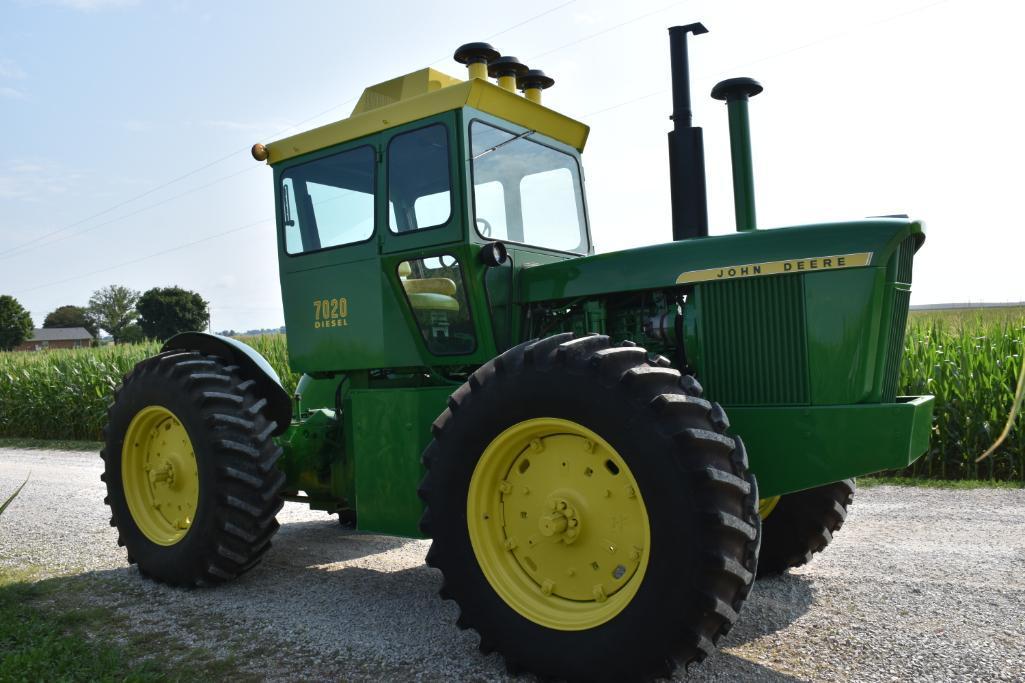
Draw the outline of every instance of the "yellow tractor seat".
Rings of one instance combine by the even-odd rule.
[[[440,294],[420,292],[421,293],[409,293],[407,289],[407,295],[412,307],[417,310],[445,311],[458,312],[460,308],[457,300],[453,297]]]
[[[412,269],[409,262],[401,262],[398,268],[398,273],[411,305],[414,309],[458,312],[460,308],[459,303],[455,296],[457,292],[457,287],[454,281],[448,278],[416,278],[410,279]]]

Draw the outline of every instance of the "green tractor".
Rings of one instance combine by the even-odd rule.
[[[470,70],[466,81],[427,68],[365,89],[350,117],[252,150],[273,169],[280,273],[290,366],[303,375],[291,396],[268,363],[240,340],[195,332],[176,336],[126,376],[111,406],[103,456],[112,523],[141,574],[177,586],[212,585],[235,578],[257,564],[269,547],[282,501],[302,501],[366,532],[433,540],[426,562],[444,575],[440,595],[459,604],[458,627],[477,630],[482,652],[499,651],[511,670],[574,680],[649,679],[708,656],[734,624],[757,575],[780,573],[821,551],[845,519],[856,476],[907,465],[927,450],[933,399],[896,395],[914,255],[924,240],[923,225],[904,216],[756,231],[747,107],[762,86],[748,78],[724,80],[711,93],[728,107],[738,231],[708,237],[702,130],[691,125],[686,34],[706,32],[696,24],[672,29],[674,129],[669,135],[674,240],[658,245],[595,255],[589,232],[581,159],[589,127],[542,105],[541,94],[554,80],[483,43],[464,44],[454,56]]]

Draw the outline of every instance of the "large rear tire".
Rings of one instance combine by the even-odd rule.
[[[278,526],[275,516],[283,504],[279,494],[285,476],[274,466],[282,451],[270,437],[277,424],[266,416],[267,401],[254,393],[254,382],[239,375],[239,368],[216,356],[172,350],[142,361],[126,376],[109,411],[102,454],[111,524],[119,529],[118,543],[126,547],[129,563],[137,563],[141,573],[162,582],[184,586],[219,583],[233,578],[253,567],[265,553]]]
[[[763,534],[758,570],[758,577],[778,575],[790,568],[804,565],[831,543],[834,536],[844,523],[856,489],[855,479],[847,479],[838,482],[781,496],[764,517],[762,524]]]
[[[426,561],[443,572],[442,598],[455,600],[462,611],[456,624],[479,632],[481,651],[502,653],[509,669],[569,680],[641,680],[668,675],[676,665],[703,660],[732,626],[753,582],[758,554],[757,490],[741,441],[724,435],[729,423],[721,408],[700,398],[700,384],[635,346],[610,347],[608,337],[565,334],[519,345],[478,369],[450,398],[448,407],[434,424],[434,439],[422,456],[428,471],[419,493],[427,504],[420,528],[434,540]]]

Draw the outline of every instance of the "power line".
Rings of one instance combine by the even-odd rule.
[[[653,11],[638,16],[589,35],[580,38],[542,53],[537,54],[529,58],[528,61],[533,61],[561,50],[587,41],[649,17],[673,8],[683,4],[690,0],[681,0]]]
[[[233,152],[201,166],[180,176],[132,197],[109,208],[56,230],[38,236],[33,239],[0,252],[0,260],[4,260],[8,255],[18,256],[35,247],[30,246],[108,213],[183,180],[199,172],[222,162],[242,152],[248,151],[248,147]],[[218,179],[196,189],[143,208],[135,212],[76,233],[78,235],[140,213],[167,203],[172,200],[201,189],[205,189],[244,172],[244,170]],[[488,37],[489,40],[534,21],[576,2],[576,0],[569,0],[530,17]],[[358,99],[354,97],[342,102],[267,137],[274,138],[327,114]],[[130,261],[112,267],[21,291],[27,292],[44,287],[86,277],[134,263]],[[201,240],[143,257],[143,260],[204,241]],[[233,231],[212,235],[209,239],[235,232]],[[59,240],[45,243],[50,244]]]
[[[832,34],[824,38],[752,60],[734,65],[722,70],[726,72],[766,61],[843,38],[852,33],[900,19],[910,15],[925,11],[950,1],[951,0],[939,0],[933,3],[865,23],[861,25]],[[592,117],[613,110],[659,95],[670,92],[672,88],[663,88],[663,89],[630,99],[586,114],[584,118]]]
[[[17,247],[15,253],[5,252],[0,257],[0,261],[19,257],[28,252],[63,240],[78,237],[99,228],[140,214],[186,196],[200,191],[245,173],[258,169],[259,166],[251,165],[245,169],[219,178],[211,182],[178,194],[158,202],[139,209],[135,211],[89,227],[56,240],[39,244]],[[16,251],[19,247],[22,251]]]
[[[20,244],[0,252],[0,257],[19,251],[28,246],[65,232],[82,224],[109,213],[170,186],[233,157],[241,153],[249,151],[249,147],[244,147],[200,166],[188,172],[131,197],[108,208],[60,228],[38,236]],[[290,131],[351,103],[359,99],[354,97],[326,109],[310,117],[289,126],[271,135],[262,136],[266,139],[274,139]],[[570,0],[552,8],[546,10],[490,36],[489,40],[536,20],[572,3],[577,0]],[[209,187],[232,176],[228,176],[205,186]],[[154,206],[167,202],[161,202]]]
[[[73,276],[60,280],[45,283],[28,289],[20,290],[17,294],[22,294],[92,276],[151,259],[169,253],[194,246],[214,239],[273,222],[273,219],[263,219],[195,240],[140,257],[103,268]]]

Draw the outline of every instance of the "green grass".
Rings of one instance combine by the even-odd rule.
[[[31,439],[98,442],[114,390],[130,370],[140,361],[159,352],[160,345],[154,341],[135,345],[112,345],[96,348],[34,352],[0,353],[0,438],[27,438]],[[279,374],[287,391],[292,392],[299,376],[289,369],[284,335],[267,335],[244,339],[267,359]]]
[[[101,441],[48,439],[7,437],[1,437],[0,442],[0,448],[81,451],[92,451],[99,452],[103,445]]]
[[[887,485],[932,488],[955,490],[994,489],[1025,489],[1025,483],[987,480],[948,480],[926,479],[884,475],[872,475],[857,478],[857,487],[862,488],[870,488]]]
[[[974,462],[996,439],[1005,424],[1012,405],[1025,347],[1025,315],[1004,319],[931,317],[913,320],[909,323],[901,372],[901,392],[910,395],[931,394],[936,397],[932,435],[928,453],[899,474],[903,476],[932,479],[1025,481],[1025,416],[1020,415],[1007,440],[991,457],[981,463]]]
[[[914,310],[909,312],[909,319],[912,323],[931,322],[941,322],[949,326],[956,326],[968,328],[1003,322],[1011,322],[1025,318],[1025,307],[1017,306],[1002,306],[998,307],[974,308],[958,308],[934,310]]]
[[[236,663],[231,659],[216,658],[203,649],[191,650],[183,644],[170,642],[163,638],[121,631],[126,627],[109,609],[74,605],[74,594],[88,588],[71,585],[78,577],[62,577],[38,580],[29,572],[14,573],[0,571],[0,681],[180,681],[237,679]]]

